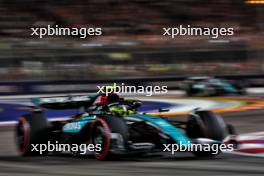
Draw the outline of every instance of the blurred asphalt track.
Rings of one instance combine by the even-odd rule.
[[[264,175],[263,158],[226,154],[222,154],[213,159],[209,158],[196,158],[188,153],[180,153],[174,156],[168,154],[164,155],[157,155],[140,157],[126,158],[116,161],[97,161],[89,156],[80,158],[66,155],[58,156],[52,156],[25,158],[20,157],[17,155],[14,143],[14,138],[13,127],[0,127],[0,176],[5,176],[9,175],[16,176],[39,176],[66,175],[70,176],[85,175],[100,175],[104,176],[111,175],[119,176],[132,175],[149,175],[153,176],[160,175],[177,175],[181,176],[186,175],[235,175],[239,176],[244,175]],[[237,129],[239,133],[245,133],[250,132],[263,131],[264,117],[264,110],[252,110],[250,111],[226,113],[222,114],[226,122],[234,125]]]

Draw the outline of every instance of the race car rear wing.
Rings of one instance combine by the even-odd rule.
[[[89,106],[94,102],[95,96],[81,95],[76,95],[72,96],[68,96],[52,97],[36,98],[32,98],[31,100],[34,105],[38,108],[57,109],[72,109]]]

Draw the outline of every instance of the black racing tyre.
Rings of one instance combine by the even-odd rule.
[[[192,85],[193,84],[187,83],[185,86],[186,95],[189,96],[193,96],[195,91],[193,90]]]
[[[208,87],[203,89],[201,95],[205,97],[208,97],[217,95],[216,88],[213,86],[208,86]]]
[[[34,112],[31,114],[22,115],[22,116],[18,118],[18,124],[17,124],[15,133],[16,137],[16,141],[18,149],[21,155],[23,156],[40,155],[40,153],[36,151],[32,151],[32,144],[47,144],[48,138],[48,122],[47,120],[41,112]]]
[[[199,116],[195,114],[192,114],[188,117],[187,122],[186,129],[186,133],[189,138],[197,138],[206,136],[205,125],[202,120]]]
[[[220,115],[215,113],[211,111],[197,111],[197,116],[198,114],[204,124],[205,130],[205,137],[215,140],[222,141],[227,135],[226,125],[225,124],[221,116]]]
[[[221,116],[211,111],[197,111],[193,114],[195,115],[191,115],[188,117],[187,128],[187,135],[192,138],[196,138],[200,137],[209,138],[215,140],[222,141],[226,136],[227,135],[226,126]]]
[[[250,86],[247,84],[249,82],[246,80],[242,80],[238,82],[237,81],[231,82],[232,86],[233,86],[238,90],[238,94],[241,95],[246,95],[247,93],[246,94],[246,89],[245,88]]]
[[[126,146],[128,142],[128,129],[125,120],[121,117],[117,117],[109,116],[107,117],[101,117],[96,120],[93,126],[92,137],[92,142],[95,146],[99,144],[101,145],[101,151],[99,151],[95,152],[95,158],[98,160],[105,160],[112,159],[115,155],[110,151],[112,146],[111,141],[111,133],[117,133],[121,135],[123,140],[123,145]]]
[[[187,135],[191,138],[207,138],[218,141],[223,141],[223,140],[227,135],[226,125],[220,115],[213,113],[215,112],[207,111],[196,111],[194,114],[189,116],[187,124]],[[192,152],[197,156],[211,156],[218,155],[208,151],[210,152]]]

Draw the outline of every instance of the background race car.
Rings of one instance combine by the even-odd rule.
[[[187,95],[192,96],[214,96],[218,95],[243,94],[245,93],[242,85],[238,83],[232,82],[230,82],[226,80],[213,78],[214,77],[189,77],[184,81],[182,86],[185,91],[186,91]]]

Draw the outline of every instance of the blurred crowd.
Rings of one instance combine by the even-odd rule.
[[[207,74],[259,74],[264,72],[263,60],[264,40],[264,11],[263,6],[251,5],[247,4],[242,0],[223,0],[219,1],[203,0],[91,0],[66,0],[62,1],[46,0],[0,0],[0,72],[1,80],[34,80],[57,79],[91,79],[112,78],[126,76],[136,77],[168,75]],[[175,27],[179,25],[190,25],[200,27],[232,27],[236,30],[234,36],[221,38],[215,41],[207,37],[182,36],[175,39],[162,36],[162,27]],[[48,37],[41,39],[31,36],[31,27],[45,27],[49,25],[57,25],[61,27],[103,27],[103,36],[81,39],[77,37]],[[204,51],[205,54],[193,60],[196,51]],[[211,53],[219,50],[223,51],[221,55]]]

